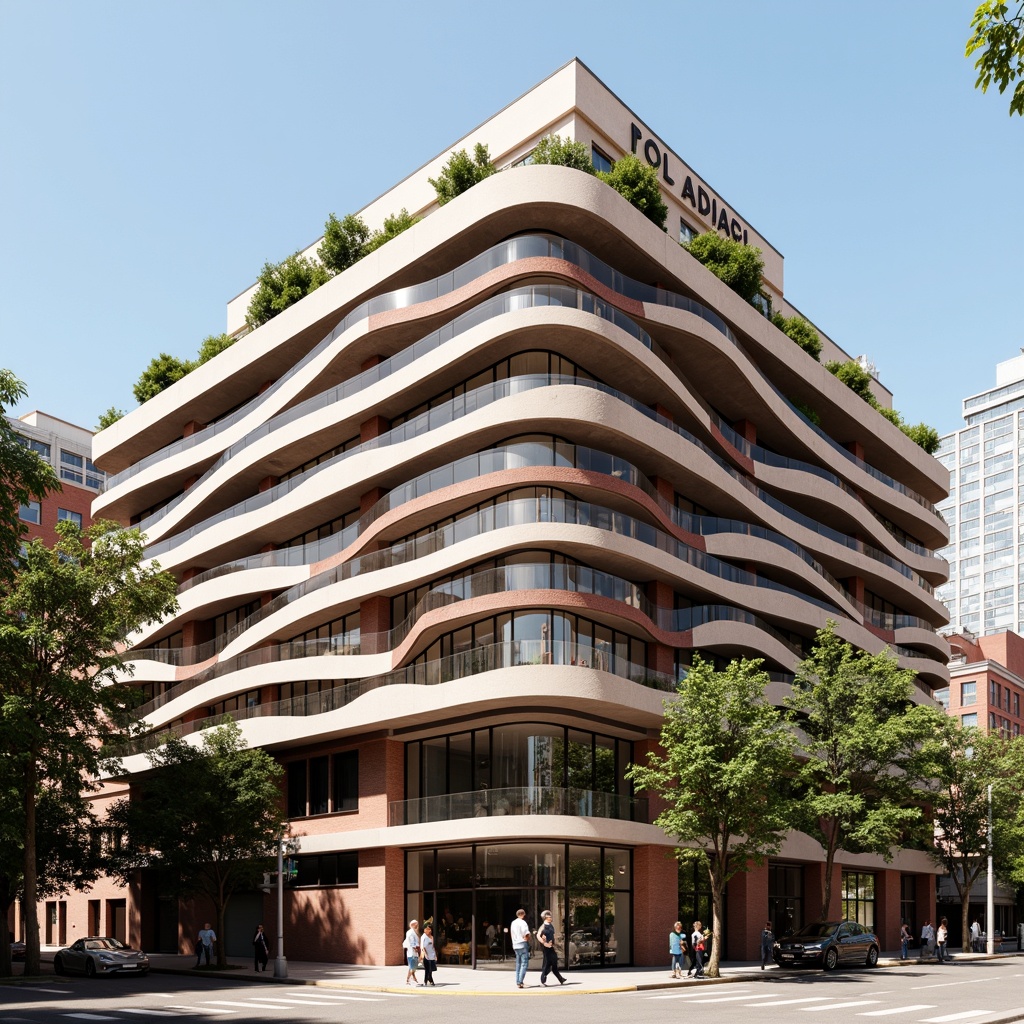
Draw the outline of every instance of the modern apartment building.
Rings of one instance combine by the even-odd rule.
[[[662,964],[672,921],[706,915],[706,887],[677,868],[672,841],[651,823],[658,808],[632,792],[623,772],[657,743],[664,701],[696,654],[722,662],[739,655],[763,658],[780,701],[816,630],[834,618],[841,634],[863,650],[890,648],[916,675],[920,700],[948,684],[945,610],[932,589],[946,581],[946,526],[934,505],[946,496],[947,472],[678,246],[687,233],[714,229],[763,249],[766,294],[788,316],[781,253],[578,61],[572,61],[362,210],[371,228],[402,207],[425,218],[96,437],[97,462],[112,475],[93,512],[144,528],[151,555],[180,578],[180,611],[137,638],[131,657],[148,727],[195,736],[227,714],[283,764],[298,873],[286,895],[284,929],[290,958],[399,964],[405,921],[434,919],[443,961],[480,967],[509,965],[502,933],[518,907],[553,910],[561,949],[570,965]],[[778,858],[732,882],[727,897],[726,955],[752,959],[766,913],[784,930],[821,912],[822,850],[804,834],[792,834]],[[836,869],[832,912],[860,917],[895,947],[900,921],[933,915],[936,871],[922,852],[900,851],[894,860],[847,855]],[[597,178],[569,168],[527,165],[535,142],[552,131],[585,142],[599,166],[633,151],[659,171],[670,214],[666,233]],[[110,919],[104,902],[125,900],[129,935],[153,948],[183,948],[205,910],[170,901],[146,872],[130,892],[101,887],[68,908],[72,924]],[[451,151],[483,142],[504,170],[439,208],[430,185]],[[227,943],[245,951],[256,920],[276,933],[274,902],[258,893],[234,901]],[[229,303],[228,330],[239,332],[249,292]],[[108,797],[148,767],[140,754]],[[847,356],[826,336],[824,357]]]
[[[987,635],[1007,630],[1024,631],[1024,595],[1020,589],[1024,574],[1024,547],[1018,545],[1024,491],[1020,479],[1024,448],[1024,353],[996,365],[996,386],[962,401],[965,427],[943,437],[936,456],[950,471],[950,494],[938,506],[950,529],[950,544],[940,552],[950,561],[949,581],[935,592],[948,608],[951,625],[972,634]]]
[[[26,541],[41,538],[49,547],[57,540],[56,523],[62,520],[71,520],[82,526],[89,526],[92,500],[105,484],[105,474],[91,462],[93,432],[36,410],[19,418],[7,417],[8,422],[17,433],[21,441],[54,467],[63,489],[37,500],[31,500],[20,508],[19,518],[26,527]]]

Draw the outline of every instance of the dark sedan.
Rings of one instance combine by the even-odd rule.
[[[811,924],[776,942],[773,948],[773,958],[780,967],[803,966],[813,966],[831,970],[841,963],[861,964],[870,967],[877,966],[879,954],[879,942],[877,936],[855,921],[831,921]]]
[[[117,938],[106,936],[90,936],[78,940],[68,947],[60,950],[54,956],[54,969],[56,974],[80,973],[90,977],[118,973],[147,974],[151,964],[145,952],[128,947]]]
[[[26,957],[26,946],[25,942],[20,940],[11,942],[11,957],[12,961],[25,961]]]

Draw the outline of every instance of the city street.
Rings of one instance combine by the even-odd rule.
[[[276,1021],[285,1024],[326,1021],[369,1022],[442,1014],[449,1024],[470,1024],[523,1012],[536,1024],[586,1017],[588,1024],[620,1024],[624,1019],[657,1022],[711,1016],[723,1024],[789,1024],[794,1021],[871,1021],[881,1017],[899,1024],[981,1024],[1024,1019],[1024,960],[1010,958],[957,963],[947,966],[916,964],[872,971],[858,970],[753,973],[728,983],[683,982],[674,988],[653,988],[637,991],[592,993],[584,991],[595,978],[577,972],[565,988],[541,989],[535,972],[528,980],[530,987],[522,992],[473,994],[473,976],[467,971],[441,971],[436,990],[393,991],[225,980],[219,978],[153,974],[145,978],[49,979],[30,985],[0,985],[0,1020],[5,1024],[68,1024],[73,1021],[123,1022],[181,1017],[197,1020]],[[602,972],[601,985],[614,984],[608,972]]]

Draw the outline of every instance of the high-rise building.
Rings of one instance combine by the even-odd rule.
[[[94,512],[143,527],[151,555],[181,580],[179,612],[140,635],[131,655],[149,729],[195,735],[228,714],[286,767],[285,801],[298,848],[284,921],[290,957],[397,964],[406,920],[433,918],[449,963],[509,966],[502,934],[518,907],[553,909],[561,951],[571,965],[662,964],[665,934],[677,918],[708,917],[706,882],[679,868],[647,798],[632,791],[624,770],[657,744],[664,700],[697,653],[721,663],[739,655],[763,658],[779,701],[818,629],[831,619],[856,647],[875,652],[888,646],[916,676],[919,699],[948,684],[945,612],[932,589],[946,580],[946,527],[934,504],[946,496],[947,472],[763,316],[766,304],[788,316],[796,312],[783,293],[783,258],[748,221],[578,61],[572,61],[362,210],[371,228],[402,208],[424,219],[104,431],[96,440],[98,462],[112,474]],[[823,853],[806,835],[792,834],[778,857],[730,884],[725,955],[752,959],[766,913],[782,932],[821,913]],[[901,919],[933,914],[936,870],[923,852],[904,850],[893,859],[842,855],[828,912],[859,918],[895,948]],[[551,132],[583,142],[598,168],[632,152],[657,170],[670,212],[665,232],[598,178],[568,167],[528,166],[537,141]],[[105,890],[91,901],[128,899],[127,928],[149,948],[188,942],[204,910],[166,900],[156,873],[144,872],[130,894]],[[762,309],[741,299],[677,243],[708,229],[761,248],[765,262]],[[451,152],[483,142],[502,170],[440,208],[431,185]],[[257,894],[232,900],[226,943],[246,952],[254,922],[275,933],[273,902]],[[229,304],[228,331],[240,333],[249,291]],[[849,358],[824,334],[825,358]],[[67,916],[84,922],[86,896]],[[131,756],[129,773],[146,770],[143,756]]]
[[[949,495],[938,506],[950,529],[950,544],[939,552],[949,560],[949,581],[936,591],[948,610],[952,627],[983,636],[1008,630],[1024,631],[1024,546],[1018,546],[1024,488],[1021,482],[1024,447],[1024,353],[996,365],[996,386],[963,400],[963,413],[966,426],[943,437],[935,457],[950,471]]]

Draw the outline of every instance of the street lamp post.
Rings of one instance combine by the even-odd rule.
[[[994,894],[993,855],[992,786],[991,783],[988,787],[988,808],[987,847],[988,851],[987,870],[986,938],[986,951],[991,956],[994,952]]]
[[[287,979],[288,975],[287,960],[284,953],[283,920],[283,878],[284,874],[283,855],[284,840],[281,836],[278,841],[277,864],[277,954],[274,966],[274,979]]]

